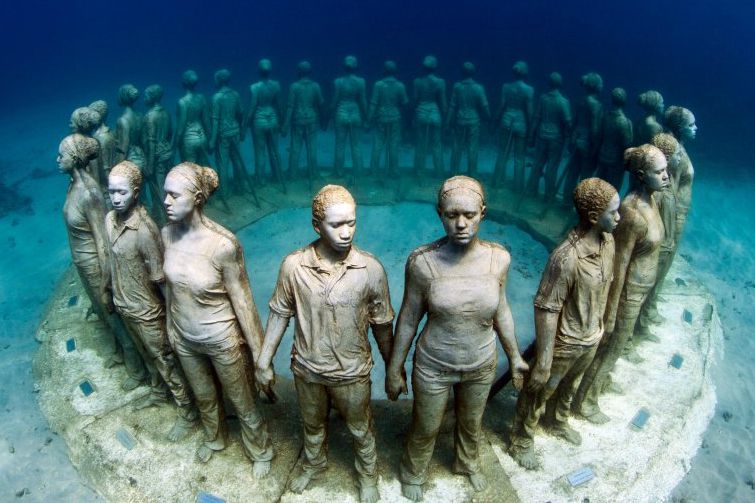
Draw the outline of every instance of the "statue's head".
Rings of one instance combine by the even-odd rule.
[[[627,98],[627,94],[624,88],[618,87],[612,90],[611,94],[611,98],[612,104],[616,107],[621,108],[626,104]]]
[[[383,72],[385,76],[395,76],[397,72],[397,64],[392,60],[388,60],[384,62],[383,68]]]
[[[310,75],[312,70],[311,63],[308,61],[304,60],[297,63],[297,73],[300,78],[306,77]]]
[[[352,195],[345,187],[338,185],[325,185],[314,197],[312,203],[312,224],[315,231],[326,244],[336,252],[345,252],[349,250],[352,244],[356,229],[356,203]]]
[[[602,91],[603,85],[602,77],[598,74],[594,72],[589,72],[581,77],[580,82],[585,91],[589,93],[599,93]]]
[[[129,107],[133,105],[139,97],[139,92],[137,88],[132,84],[124,84],[119,88],[118,95],[118,99],[119,105],[125,107]]]
[[[219,185],[219,179],[217,173],[212,168],[200,166],[191,162],[183,162],[172,168],[166,177],[164,185],[165,197],[164,203],[168,220],[172,222],[181,222],[196,210],[201,210]]]
[[[101,117],[97,111],[89,107],[81,107],[74,110],[70,118],[69,125],[72,133],[80,133],[86,135],[90,135],[94,132],[101,122]]]
[[[642,109],[649,113],[660,115],[664,113],[664,101],[660,92],[653,90],[649,90],[639,94],[637,103]]]
[[[163,90],[161,86],[156,84],[154,84],[147,87],[144,92],[144,100],[146,105],[150,106],[156,104],[160,102],[163,96]]]
[[[231,79],[231,72],[227,69],[223,68],[215,72],[214,76],[214,80],[217,87],[227,86]]]
[[[197,72],[193,70],[187,70],[182,73],[181,81],[184,88],[188,90],[193,90],[196,86],[199,80]]]
[[[266,58],[262,58],[258,63],[258,72],[262,77],[266,77],[270,75],[272,71],[272,64],[270,60]]]
[[[677,106],[670,106],[665,113],[665,123],[671,133],[679,140],[683,142],[696,138],[697,127],[695,117],[691,111],[685,108]]]
[[[465,78],[469,78],[475,75],[476,71],[476,66],[472,63],[467,61],[462,64],[462,74]]]
[[[650,144],[645,144],[638,147],[631,147],[625,150],[624,155],[624,159],[625,169],[640,180],[646,189],[651,192],[659,191],[668,186],[669,182],[667,171],[667,161],[662,151]]]
[[[437,69],[438,63],[437,58],[432,55],[428,55],[424,57],[422,64],[424,70],[428,72],[433,72]]]
[[[469,244],[475,240],[480,224],[486,213],[486,201],[485,192],[481,184],[475,178],[460,175],[446,179],[438,191],[437,200],[437,211],[442,221],[448,240],[454,244],[463,246]]]
[[[96,100],[89,105],[89,108],[93,109],[99,114],[100,118],[100,123],[104,123],[106,121],[108,113],[108,106],[106,101],[102,100]]]
[[[141,169],[131,161],[125,160],[112,167],[108,175],[108,185],[107,190],[114,210],[118,213],[126,213],[138,203],[142,180]]]
[[[518,61],[513,65],[512,70],[515,76],[520,79],[524,79],[528,76],[529,70],[528,64],[524,61]]]
[[[86,167],[88,163],[99,156],[100,148],[99,142],[94,138],[78,133],[73,133],[62,140],[59,146],[59,154],[57,158],[58,165],[61,172],[69,174],[76,169],[82,169]]]
[[[583,180],[578,184],[573,193],[573,202],[579,217],[580,225],[583,229],[588,229],[595,225],[599,225],[604,232],[612,232],[618,223],[620,200],[617,190],[609,183],[599,178],[594,177]]]
[[[558,72],[553,72],[549,75],[548,82],[550,89],[559,89],[562,87],[563,81],[562,75]]]
[[[681,148],[680,144],[674,136],[668,133],[658,133],[651,139],[651,144],[659,149],[664,154],[669,166],[676,166],[681,157]]]
[[[347,72],[352,72],[356,70],[358,66],[358,61],[356,57],[352,55],[349,55],[344,58],[343,64],[344,68]]]

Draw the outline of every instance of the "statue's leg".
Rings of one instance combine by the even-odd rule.
[[[416,133],[417,141],[415,148],[414,167],[415,175],[419,175],[424,170],[429,136],[429,125],[425,124],[417,124],[417,129]]]
[[[440,125],[433,124],[430,128],[430,141],[432,153],[433,164],[436,176],[442,176],[444,173],[443,159],[442,154],[441,131]]]
[[[391,174],[398,174],[398,164],[399,148],[401,136],[401,125],[400,120],[387,125],[388,130],[387,137],[387,145],[388,151],[387,155],[388,173]]]
[[[480,128],[480,124],[473,124],[468,127],[468,144],[467,149],[468,163],[470,176],[476,176],[478,163]]]
[[[540,179],[544,174],[544,169],[548,160],[548,141],[543,139],[537,138],[535,145],[535,150],[532,169],[527,184],[527,192],[532,194],[537,195],[539,190]],[[548,180],[546,174],[545,179],[545,192],[547,195],[548,189]]]
[[[288,177],[292,179],[295,178],[299,168],[299,159],[304,135],[303,126],[293,125],[291,128],[291,133],[288,164]]]
[[[335,139],[334,162],[334,176],[342,176],[344,167],[345,159],[346,138],[348,133],[348,126],[336,121],[334,129],[335,129]]]
[[[264,178],[265,170],[264,163],[265,133],[262,129],[255,125],[252,130],[253,150],[254,155],[255,177],[260,181]]]
[[[580,149],[576,149],[572,154],[565,168],[566,171],[563,184],[562,193],[562,203],[565,205],[571,201],[572,194],[578,182],[580,174],[580,168],[583,161],[582,158],[584,155]]]
[[[265,135],[265,145],[270,163],[271,171],[276,179],[282,183],[283,179],[281,170],[279,148],[278,133],[276,129],[268,129]]]
[[[307,163],[309,172],[311,177],[319,175],[319,169],[317,151],[317,137],[318,135],[317,126],[315,123],[305,126],[305,132],[304,134],[305,144],[307,151]]]
[[[460,164],[461,160],[461,153],[464,141],[463,134],[464,136],[464,128],[460,126],[453,127],[452,147],[450,161],[450,169],[452,174],[461,172]]]
[[[513,137],[512,130],[508,128],[502,128],[502,134],[499,143],[493,179],[494,185],[498,186],[505,182],[506,178],[506,168],[512,144]]]
[[[557,186],[559,175],[559,170],[561,163],[564,143],[562,139],[547,140],[547,156],[545,176],[545,196],[547,201],[554,201],[557,193]]]
[[[360,140],[360,133],[361,123],[351,123],[349,127],[349,135],[353,169],[354,176],[362,172],[362,160]]]
[[[512,144],[514,157],[514,167],[515,171],[514,178],[514,185],[517,191],[523,191],[525,187],[525,171],[526,151],[525,136],[515,135],[512,140]]]
[[[327,465],[327,450],[326,446],[327,432],[327,419],[329,410],[327,389],[324,385],[316,383],[310,383],[299,377],[293,376],[300,410],[301,420],[303,430],[302,471],[306,479],[304,486],[300,488],[299,492],[305,488],[307,483],[320,472],[324,471]]]
[[[388,126],[387,124],[380,123],[376,125],[373,141],[370,163],[370,170],[373,175],[377,174],[380,170],[380,161],[383,151],[386,147],[386,134]]]

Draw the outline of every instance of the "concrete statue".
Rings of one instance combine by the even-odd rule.
[[[149,85],[144,92],[144,103],[149,108],[143,119],[141,144],[145,155],[145,164],[143,170],[143,176],[145,192],[149,191],[149,198],[151,214],[160,222],[164,222],[164,209],[162,205],[161,188],[168,170],[172,164],[173,158],[172,142],[173,136],[172,118],[162,105],[163,89],[158,85]]]
[[[195,91],[199,80],[198,74],[193,70],[188,70],[182,73],[182,83],[185,93],[179,100],[177,104],[177,115],[174,145],[179,153],[180,160],[184,162],[192,162],[204,165],[209,164],[208,152],[209,112],[205,96]]]
[[[428,150],[432,157],[434,172],[437,177],[444,173],[441,138],[441,128],[447,112],[446,87],[445,80],[436,76],[438,62],[435,56],[429,55],[424,58],[422,63],[424,75],[414,80],[413,85],[414,127],[416,131],[416,139],[414,163],[415,175],[420,175],[424,170]]]
[[[124,160],[129,160],[134,163],[142,169],[145,167],[145,159],[143,150],[140,144],[141,138],[142,116],[134,110],[134,106],[140,95],[138,90],[133,84],[124,84],[119,88],[118,97],[118,102],[123,110],[121,115],[116,122],[116,153],[115,158],[116,162],[120,162]]]
[[[290,86],[285,119],[282,130],[283,135],[287,134],[290,129],[289,176],[294,178],[299,168],[299,159],[303,145],[306,150],[306,166],[308,178],[311,182],[312,178],[319,173],[319,169],[317,157],[317,136],[318,128],[323,124],[323,110],[324,102],[320,85],[311,79],[311,64],[307,61],[300,61],[297,66],[298,80]]]
[[[490,121],[490,110],[484,87],[473,79],[477,68],[470,62],[465,62],[462,66],[463,80],[454,85],[451,97],[447,120],[453,132],[453,147],[451,157],[451,169],[455,172],[461,172],[461,158],[463,152],[467,154],[467,175],[472,176],[476,175],[479,150],[480,132],[482,123]]]
[[[408,104],[408,98],[404,84],[396,78],[397,67],[394,61],[385,61],[383,69],[384,78],[375,83],[370,101],[368,115],[368,122],[376,129],[372,148],[370,168],[373,174],[377,174],[380,170],[380,160],[384,153],[386,160],[386,170],[389,175],[394,175],[398,173],[398,153],[401,137],[402,115],[404,109]]]
[[[623,154],[626,149],[633,145],[633,129],[631,121],[627,118],[624,112],[624,106],[627,98],[626,91],[622,88],[614,88],[611,93],[611,100],[613,108],[604,115],[602,122],[597,157],[597,171],[596,176],[610,183],[617,191],[621,191],[624,178]]]
[[[358,65],[357,58],[353,56],[346,56],[343,63],[344,75],[334,80],[334,93],[331,107],[335,133],[334,176],[342,176],[344,167],[347,141],[350,147],[353,176],[362,171],[362,159],[359,139],[360,135],[360,129],[367,119],[366,88],[365,80],[355,74]]]
[[[282,114],[280,98],[281,90],[279,82],[271,79],[272,65],[270,59],[263,59],[258,62],[259,81],[250,86],[250,104],[247,117],[246,124],[251,130],[255,168],[255,177],[259,182],[264,175],[266,160],[269,161],[272,178],[283,185],[283,180],[281,171],[278,141],[279,131],[282,120]]]
[[[640,94],[638,97],[637,103],[642,110],[644,114],[642,118],[638,120],[635,129],[635,144],[640,145],[650,143],[653,137],[664,130],[662,124],[664,109],[664,101],[662,95],[657,91],[651,89]]]

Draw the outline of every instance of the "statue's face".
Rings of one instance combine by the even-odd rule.
[[[347,203],[338,203],[327,207],[324,211],[325,215],[322,221],[313,221],[313,225],[316,231],[328,246],[337,252],[348,252],[352,244],[356,229],[356,209],[355,205]]]
[[[164,185],[165,198],[164,203],[168,220],[171,222],[178,222],[182,221],[193,212],[197,204],[197,195],[190,185],[189,181],[181,176],[174,173],[169,173],[166,178]]]
[[[76,165],[75,159],[69,151],[60,148],[57,158],[59,169],[62,173],[71,173],[75,169]]]
[[[690,114],[690,118],[681,129],[681,137],[683,141],[695,139],[697,130],[698,129],[695,120],[694,116]]]
[[[642,179],[645,186],[652,191],[659,191],[669,186],[669,179],[667,171],[667,162],[665,158],[666,157],[661,154],[653,156],[652,164],[646,169],[642,175]]]
[[[620,219],[619,211],[620,203],[620,199],[618,194],[615,194],[606,209],[599,217],[596,222],[604,232],[612,232],[616,227]]]
[[[674,153],[669,160],[668,164],[673,167],[677,166],[681,160],[682,155],[682,151],[681,146],[678,146]]]
[[[108,191],[114,210],[118,213],[124,213],[131,209],[136,203],[138,199],[138,191],[133,188],[127,178],[123,176],[113,175],[108,176]]]
[[[453,243],[459,245],[466,245],[473,241],[478,232],[479,226],[485,214],[485,209],[479,196],[472,191],[461,189],[455,189],[448,193],[441,201],[438,211],[448,239]]]

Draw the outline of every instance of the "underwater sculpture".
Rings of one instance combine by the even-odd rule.
[[[185,93],[179,100],[177,104],[177,115],[174,145],[177,149],[182,162],[192,162],[204,165],[209,164],[207,134],[209,130],[209,115],[207,103],[204,95],[195,91],[199,78],[195,70],[188,70],[182,73],[182,83]]]
[[[129,161],[123,161],[111,169],[108,180],[108,189],[113,209],[106,215],[105,224],[111,252],[110,258],[113,299],[115,307],[143,358],[150,376],[151,392],[142,403],[136,405],[135,410],[163,403],[171,395],[178,407],[179,416],[168,435],[169,441],[176,441],[183,437],[197,418],[197,412],[193,405],[189,386],[174,356],[166,331],[164,296],[163,248],[159,229],[139,200],[140,190],[143,177],[138,167]]]
[[[635,128],[635,144],[640,145],[650,143],[653,137],[664,130],[659,120],[664,115],[664,101],[662,95],[657,91],[651,89],[640,94],[638,97],[637,103],[644,113],[643,117],[637,121]]]
[[[336,176],[341,176],[344,168],[346,144],[347,140],[349,141],[354,176],[362,170],[362,161],[359,140],[359,129],[367,118],[366,89],[365,80],[355,74],[357,67],[357,58],[353,56],[346,56],[343,65],[346,74],[334,80],[334,93],[332,105],[332,112],[335,134],[334,172]]]
[[[118,97],[118,103],[123,109],[121,116],[117,119],[115,132],[116,140],[116,153],[115,157],[116,163],[125,160],[129,160],[138,166],[143,169],[145,165],[145,157],[140,142],[141,138],[142,118],[141,114],[137,113],[133,108],[140,95],[138,90],[133,84],[124,84],[119,88]]]
[[[424,58],[422,63],[424,75],[414,80],[413,85],[414,125],[416,132],[416,140],[414,162],[414,171],[416,176],[424,171],[426,158],[429,150],[432,157],[435,175],[440,175],[444,172],[442,155],[441,132],[441,127],[446,114],[446,87],[444,79],[440,78],[435,75],[438,63],[435,56],[429,55]]]
[[[145,155],[145,164],[143,169],[145,193],[149,189],[150,207],[152,215],[160,222],[164,221],[164,209],[162,203],[162,193],[160,189],[173,159],[172,141],[173,135],[172,120],[170,115],[161,104],[163,93],[162,87],[158,85],[149,85],[144,92],[144,103],[149,108],[143,119],[141,144]]]
[[[273,451],[266,423],[257,406],[256,395],[248,369],[248,351],[251,351],[252,363],[258,361],[263,338],[261,324],[247,277],[242,248],[233,234],[204,215],[204,206],[218,186],[218,177],[213,169],[186,162],[170,169],[165,181],[165,205],[169,223],[161,230],[165,248],[164,267],[167,289],[167,332],[191,388],[204,430],[204,438],[196,452],[199,461],[208,462],[214,452],[226,448],[226,437],[221,396],[225,396],[235,409],[240,425],[243,450],[253,462],[253,476],[262,478],[269,472]],[[215,376],[222,387],[222,395],[217,388]]]
[[[254,184],[245,166],[240,149],[240,144],[243,139],[243,123],[244,119],[239,92],[229,87],[231,72],[226,69],[220,69],[213,74],[217,91],[213,94],[211,102],[209,150],[215,153],[216,163],[221,185],[231,186],[231,177],[229,171],[229,162],[233,172],[233,185],[237,191],[242,191],[244,184],[250,191],[254,191]],[[225,191],[230,190],[224,187]]]
[[[569,147],[571,152],[571,156],[565,169],[565,178],[562,195],[563,204],[566,205],[579,180],[590,177],[595,173],[603,112],[603,106],[598,97],[603,87],[603,81],[599,74],[591,72],[581,76],[580,83],[586,95],[578,103],[575,115],[575,120]]]
[[[696,124],[695,117],[691,111],[685,108],[677,106],[670,106],[665,113],[665,121],[670,133],[678,140],[681,149],[679,161],[673,166],[673,170],[670,174],[674,181],[673,185],[676,192],[676,213],[675,246],[678,247],[685,225],[691,202],[694,177],[694,169],[685,147],[686,143],[695,139],[698,128]]]
[[[525,172],[526,140],[532,124],[534,88],[525,82],[529,69],[527,63],[523,61],[517,61],[512,68],[516,81],[502,85],[500,108],[497,115],[496,126],[500,128],[500,132],[498,140],[498,151],[493,178],[493,185],[500,185],[505,179],[506,168],[509,158],[513,157],[514,166],[513,189],[519,191],[525,190]]]
[[[375,83],[370,101],[368,115],[368,122],[376,128],[371,155],[370,169],[374,176],[380,169],[380,157],[385,153],[388,175],[398,174],[398,152],[401,135],[402,111],[408,104],[408,98],[404,84],[396,78],[397,67],[394,61],[389,60],[384,63],[383,71],[384,77]]]
[[[627,149],[625,153],[626,167],[631,174],[639,179],[638,188],[628,193],[621,203],[620,212],[621,219],[614,234],[615,248],[614,278],[610,288],[605,317],[605,333],[592,363],[585,373],[572,404],[573,412],[591,422],[600,424],[610,420],[599,408],[598,397],[610,387],[617,389],[619,385],[611,382],[610,374],[632,335],[642,305],[656,280],[660,247],[664,237],[664,228],[653,193],[664,189],[669,183],[666,158],[656,146],[646,145]]]
[[[265,158],[269,161],[272,178],[282,184],[283,180],[281,171],[278,138],[282,117],[280,98],[281,89],[278,82],[270,78],[272,70],[272,65],[269,59],[261,59],[258,64],[259,81],[250,86],[250,106],[245,124],[251,129],[255,169],[255,177],[259,183],[264,174]]]
[[[612,109],[603,115],[597,158],[597,171],[596,176],[610,183],[617,191],[621,191],[624,177],[623,155],[625,150],[633,144],[633,131],[632,122],[625,116],[624,107],[627,98],[626,91],[622,88],[614,88],[611,93]]]
[[[100,186],[86,170],[86,166],[98,156],[99,144],[95,139],[76,133],[63,138],[59,148],[58,162],[60,170],[71,178],[63,210],[73,262],[92,306],[92,310],[105,325],[114,337],[113,341],[105,341],[109,354],[105,363],[108,368],[124,362],[128,377],[122,384],[123,390],[128,391],[135,389],[146,379],[146,373],[141,358],[118,315],[113,312],[111,292],[111,278],[110,253],[105,225],[106,208]]]
[[[612,185],[598,178],[589,178],[578,184],[573,198],[580,222],[551,254],[534,301],[537,356],[525,386],[517,400],[516,416],[512,427],[509,453],[525,469],[536,469],[541,465],[534,452],[534,434],[541,414],[545,412],[542,422],[549,433],[577,445],[581,443],[581,436],[567,424],[572,399],[583,374],[592,361],[604,332],[603,319],[614,270],[614,241],[611,234],[619,220],[619,195]]]
[[[93,137],[100,121],[99,113],[95,110],[89,107],[79,107],[72,112],[69,125],[72,133],[77,133],[89,137]],[[99,155],[87,164],[87,171],[92,178],[99,183],[100,160]]]
[[[541,95],[535,109],[532,126],[530,130],[530,142],[534,141],[535,152],[532,169],[527,186],[527,192],[537,195],[540,177],[544,177],[544,198],[549,201],[554,201],[557,188],[558,170],[560,165],[565,140],[569,136],[572,125],[572,119],[570,103],[561,93],[562,77],[559,72],[552,72],[549,76],[549,91]]]
[[[288,255],[282,262],[277,283],[269,304],[270,310],[263,347],[257,362],[256,379],[261,387],[270,387],[275,381],[271,362],[291,318],[296,317],[291,365],[303,424],[304,442],[301,470],[289,481],[289,490],[300,494],[314,478],[325,470],[327,462],[326,450],[327,426],[330,405],[336,408],[344,420],[354,440],[355,467],[357,471],[361,502],[370,503],[379,500],[377,488],[377,457],[370,401],[371,393],[370,374],[373,364],[367,332],[370,327],[386,365],[391,355],[393,313],[385,271],[377,259],[352,245],[356,227],[356,202],[344,187],[326,184],[312,200],[312,224],[319,238],[307,246]]]
[[[290,86],[287,105],[286,116],[282,129],[282,135],[288,134],[290,128],[289,177],[295,177],[299,167],[299,158],[303,144],[306,151],[306,162],[308,178],[310,181],[319,171],[317,156],[317,132],[323,121],[323,110],[324,102],[320,85],[311,79],[311,64],[307,61],[300,61],[297,66],[298,80]]]
[[[99,114],[99,121],[95,130],[92,135],[100,143],[100,154],[98,158],[99,164],[99,171],[96,179],[104,190],[107,186],[107,176],[110,170],[116,163],[116,137],[107,124],[108,106],[104,100],[96,100],[88,106]]]
[[[477,68],[470,62],[465,62],[462,66],[463,80],[454,85],[451,97],[447,120],[453,131],[454,140],[451,158],[451,171],[460,171],[460,164],[462,152],[466,152],[467,157],[468,175],[472,176],[476,175],[481,123],[490,121],[490,110],[484,87],[473,79]]]
[[[437,210],[446,234],[444,238],[414,250],[407,260],[405,291],[397,323],[393,350],[386,377],[388,397],[394,401],[407,387],[403,372],[406,358],[420,322],[427,314],[427,321],[416,345],[412,378],[414,401],[411,427],[400,469],[403,496],[414,501],[421,500],[428,467],[443,418],[450,392],[453,387],[456,416],[454,472],[467,475],[476,492],[488,487],[479,462],[479,446],[482,417],[492,383],[496,376],[497,356],[496,338],[500,341],[507,355],[515,387],[520,390],[528,367],[519,353],[512,317],[505,292],[510,262],[509,253],[499,244],[480,240],[476,234],[486,211],[485,194],[479,182],[466,176],[456,176],[444,181],[438,193]]]

